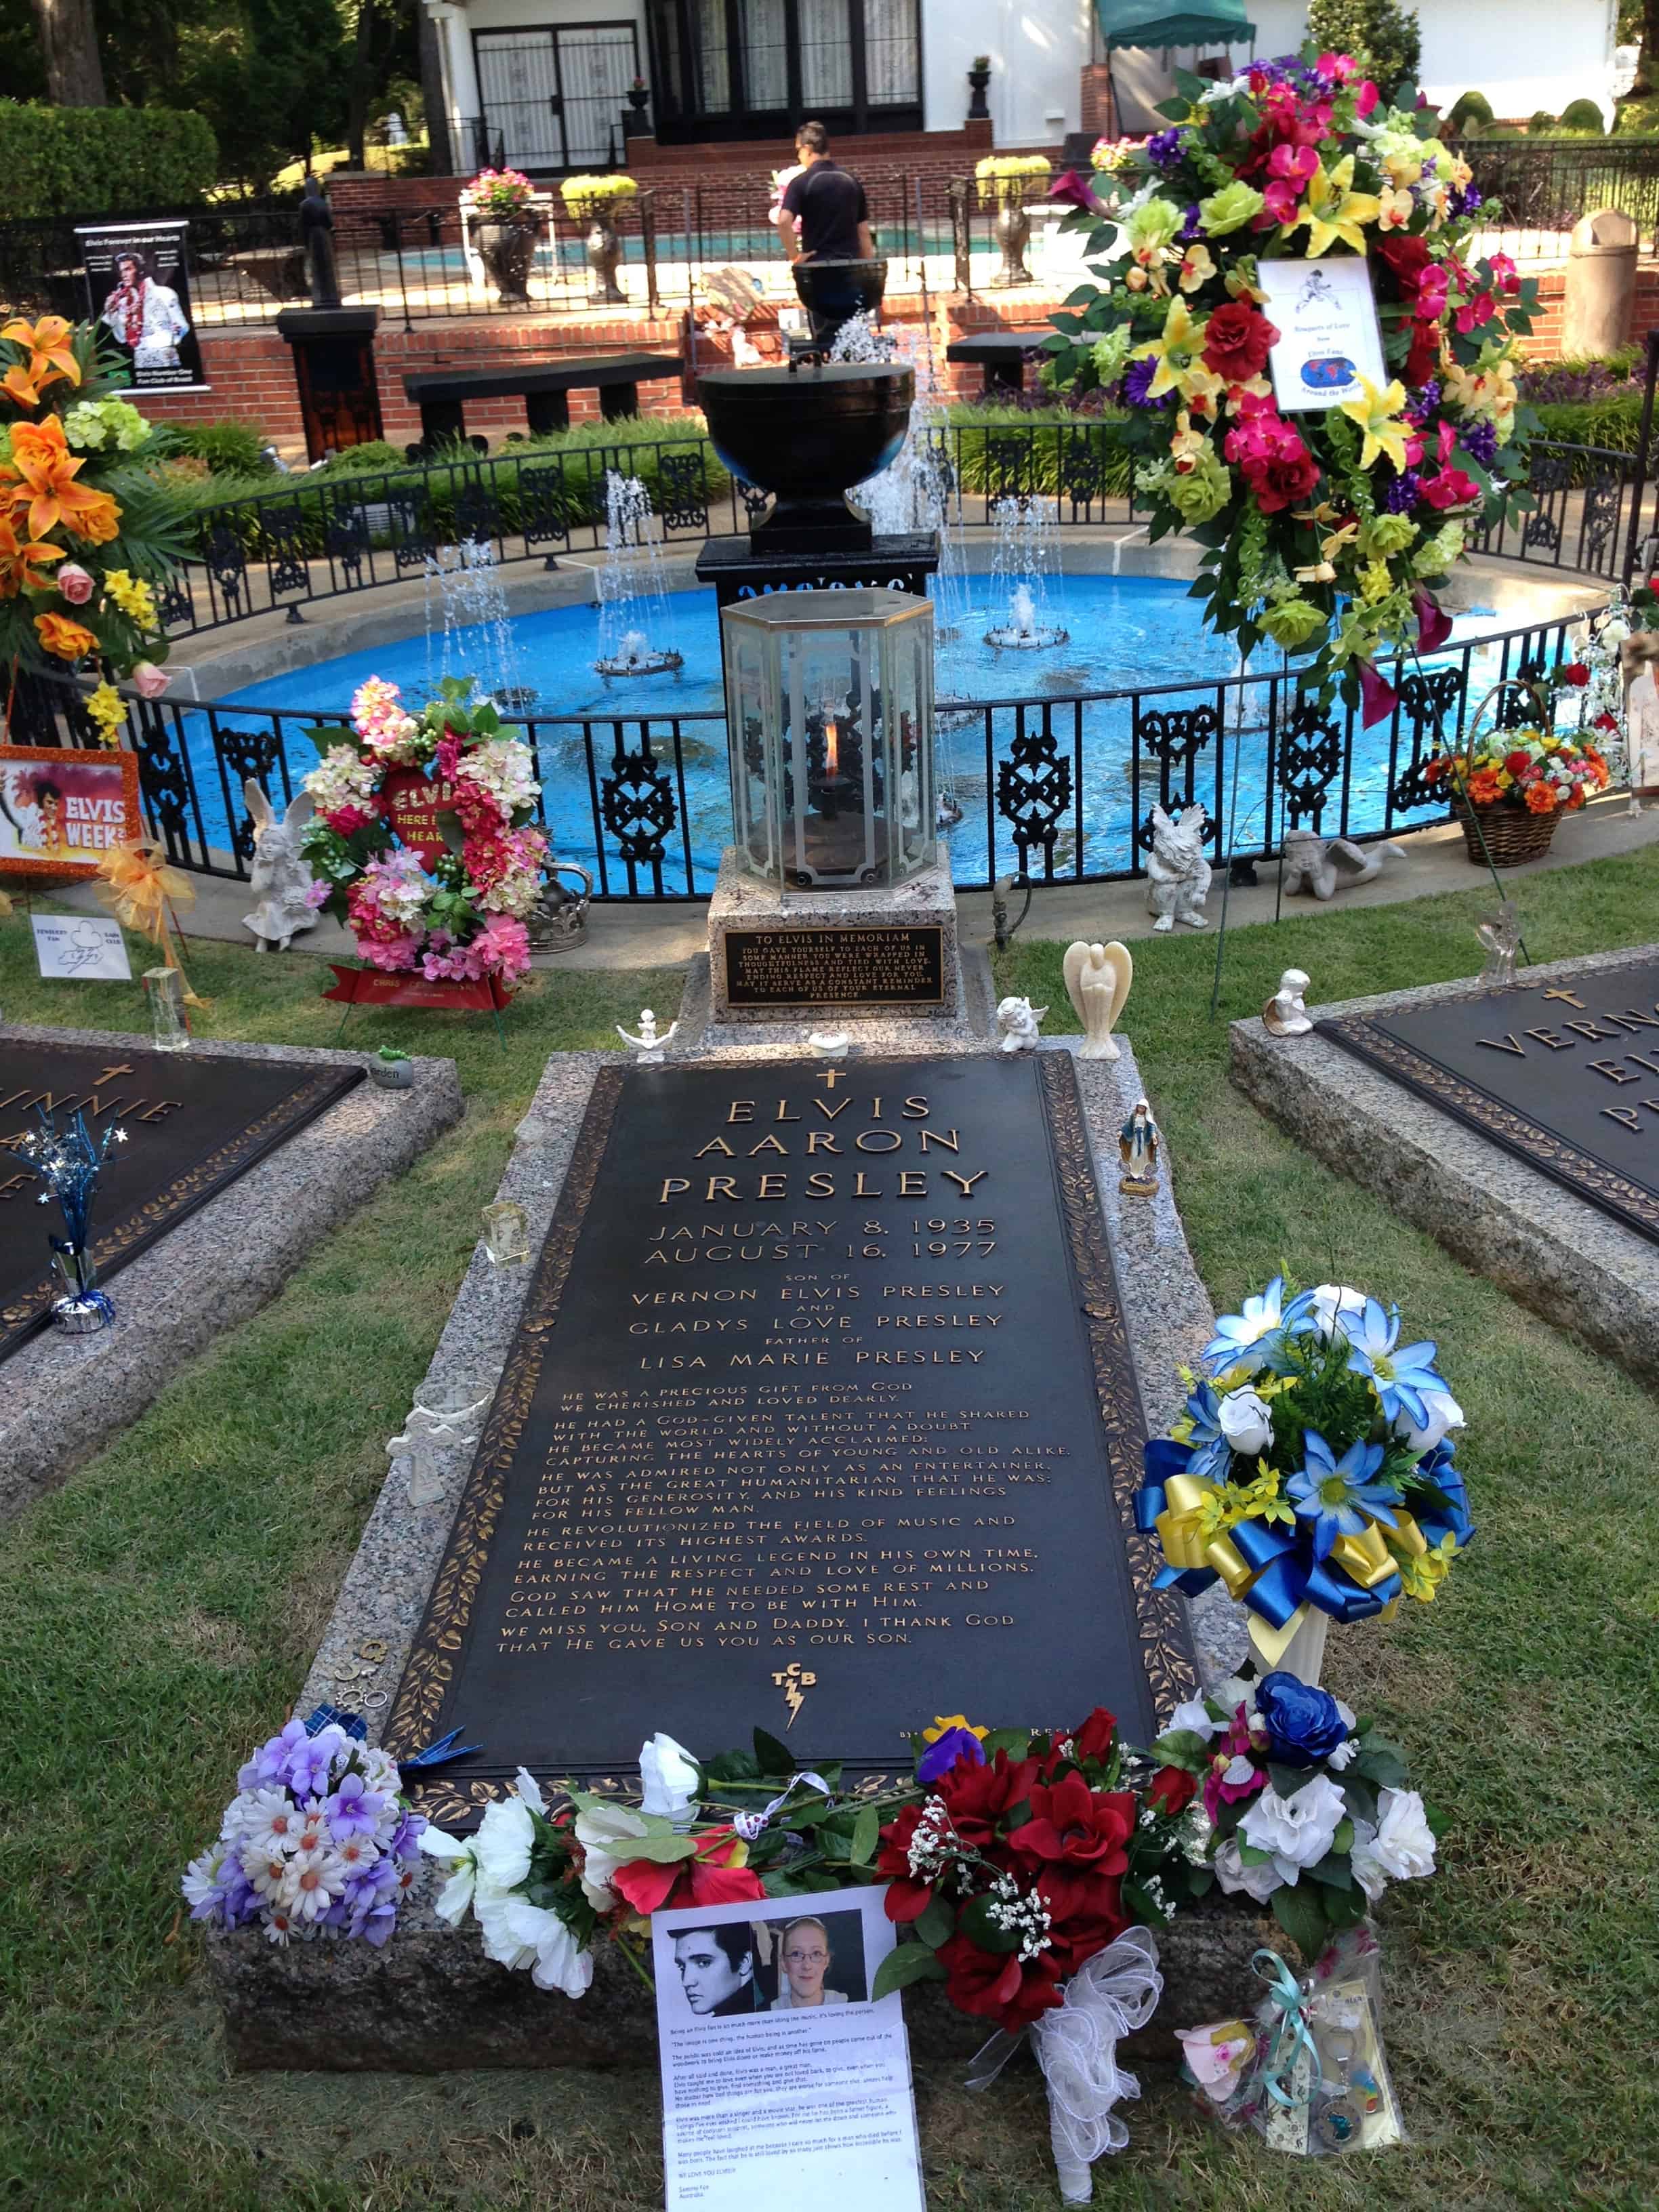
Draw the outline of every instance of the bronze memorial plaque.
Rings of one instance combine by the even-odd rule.
[[[766,1726],[807,1756],[876,1771],[908,1762],[903,1734],[958,1709],[990,1725],[1067,1723],[1103,1702],[1142,1742],[1195,1680],[1181,1601],[1152,1586],[1160,1558],[1127,1520],[1146,1431],[1071,1059],[1056,1052],[1029,1059],[917,1058],[832,1066],[605,1068],[599,1079],[386,1736],[404,1755],[457,1725],[482,1748],[416,1784],[423,1811],[465,1826],[525,1764],[542,1779],[622,1778],[657,1729],[709,1757]]]
[[[142,1049],[118,1035],[106,1046],[0,1037],[0,1360],[48,1322],[52,1302],[63,1292],[47,1239],[64,1231],[58,1205],[37,1206],[42,1186],[17,1147],[20,1139],[41,1127],[37,1107],[64,1115],[79,1107],[95,1139],[113,1122],[127,1134],[108,1154],[92,1214],[91,1246],[100,1284],[363,1079],[358,1066]]]
[[[942,1005],[945,998],[945,957],[942,928],[937,925],[881,925],[865,927],[811,927],[780,931],[728,929],[724,938],[727,1000],[732,1007],[778,1007],[813,1005]]]
[[[1632,962],[1552,981],[1521,983],[1466,998],[1319,1021],[1316,1030],[1630,1227],[1659,1242],[1659,958],[1650,955]]]

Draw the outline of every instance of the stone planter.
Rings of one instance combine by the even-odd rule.
[[[528,281],[537,246],[539,226],[532,217],[488,219],[475,223],[471,237],[485,269],[504,302],[529,305]]]
[[[626,303],[626,295],[617,282],[617,272],[622,253],[621,240],[614,222],[605,210],[589,210],[585,246],[588,265],[593,276],[589,295],[590,304]]]
[[[1000,204],[993,222],[993,233],[1003,257],[1003,267],[992,282],[999,289],[1033,283],[1035,280],[1024,260],[1030,234],[1030,217],[1024,207],[1017,201],[1005,201]]]
[[[644,86],[629,87],[627,95],[630,107],[635,114],[643,118],[648,106],[650,95],[648,88]]]
[[[990,69],[970,69],[967,73],[970,91],[970,102],[967,116],[968,120],[989,120],[987,93],[991,74]]]

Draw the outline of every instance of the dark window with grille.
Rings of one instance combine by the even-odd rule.
[[[919,0],[649,0],[648,24],[658,137],[668,142],[786,135],[808,116],[823,120],[833,134],[921,127]]]

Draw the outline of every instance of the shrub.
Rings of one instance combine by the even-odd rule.
[[[257,425],[222,418],[209,423],[173,425],[170,434],[173,451],[203,461],[214,474],[248,477],[270,475],[271,471],[264,452],[267,441],[264,431]]]
[[[5,212],[11,218],[163,211],[200,204],[215,180],[218,159],[214,133],[199,114],[154,107],[60,107],[0,100],[0,176],[5,177]]]
[[[1566,131],[1583,131],[1602,136],[1605,127],[1601,111],[1596,103],[1588,99],[1577,99],[1570,103],[1560,117],[1560,128]]]
[[[1493,111],[1486,97],[1478,91],[1469,90],[1462,94],[1449,112],[1447,120],[1450,133],[1454,136],[1466,134],[1491,125],[1494,119]]]
[[[1527,129],[1529,137],[1548,137],[1555,135],[1557,129],[1557,119],[1547,112],[1541,109],[1534,112],[1528,119]]]
[[[1403,82],[1415,83],[1420,59],[1420,31],[1415,14],[1407,12],[1391,0],[1312,0],[1308,19],[1308,35],[1322,50],[1365,57],[1378,88],[1388,96]]]

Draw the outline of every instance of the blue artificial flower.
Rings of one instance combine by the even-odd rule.
[[[966,1759],[970,1765],[985,1765],[985,1753],[980,1738],[969,1728],[950,1728],[924,1750],[916,1765],[916,1780],[926,1788],[951,1770],[961,1759]]]
[[[1182,131],[1178,126],[1152,134],[1147,140],[1145,150],[1149,161],[1157,167],[1166,169],[1177,166],[1182,158]]]
[[[1239,1363],[1247,1352],[1255,1354],[1255,1363],[1283,1373],[1291,1371],[1292,1364],[1287,1355],[1287,1339],[1313,1328],[1314,1299],[1312,1292],[1301,1292],[1285,1304],[1283,1277],[1275,1276],[1260,1294],[1244,1298],[1242,1314],[1218,1318],[1216,1334],[1205,1348],[1201,1358],[1218,1373]]]
[[[1400,1495],[1394,1485],[1372,1481],[1383,1462],[1383,1447],[1361,1439],[1351,1445],[1338,1462],[1323,1437],[1311,1427],[1304,1432],[1305,1466],[1285,1485],[1286,1493],[1299,1517],[1312,1520],[1315,1557],[1322,1561],[1329,1556],[1340,1535],[1361,1535],[1371,1518],[1397,1528],[1395,1509]]]
[[[1255,1692],[1258,1717],[1268,1731],[1270,1756],[1283,1765],[1304,1768],[1328,1759],[1346,1741],[1350,1730],[1337,1700],[1322,1689],[1304,1683],[1289,1672],[1275,1671],[1260,1680]]]
[[[1220,1425],[1218,1397],[1207,1382],[1200,1383],[1187,1399],[1184,1412],[1193,1426],[1188,1442],[1193,1455],[1185,1472],[1195,1478],[1221,1480],[1231,1450]]]
[[[1397,1307],[1385,1311],[1377,1301],[1368,1297],[1362,1316],[1347,1331],[1350,1345],[1348,1371],[1365,1375],[1374,1382],[1385,1418],[1392,1424],[1403,1412],[1414,1427],[1428,1428],[1431,1412],[1421,1394],[1425,1390],[1447,1391],[1448,1386],[1433,1364],[1438,1347],[1433,1340],[1421,1340],[1403,1347],[1396,1346],[1401,1321]]]

